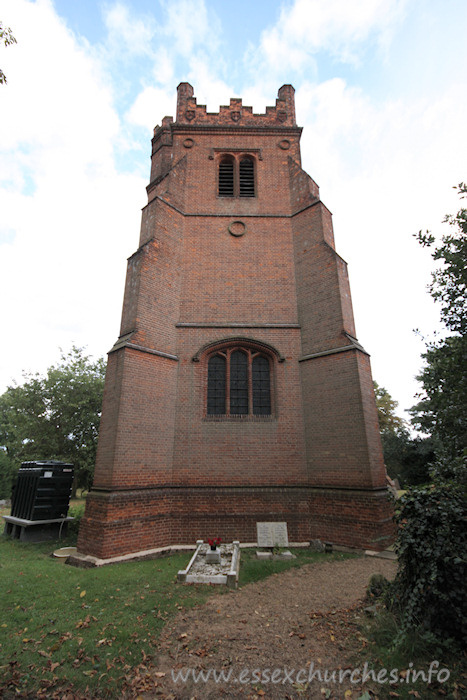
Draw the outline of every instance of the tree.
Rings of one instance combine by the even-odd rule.
[[[2,43],[6,46],[16,43],[16,39],[13,35],[11,29],[3,26],[2,22],[0,22],[0,43]],[[0,84],[6,84],[7,82],[4,72],[0,68]]]
[[[409,430],[405,428],[396,432],[385,432],[382,436],[384,459],[388,474],[392,478],[398,480],[402,488],[428,483],[430,479],[430,468],[434,461],[433,442],[431,438],[411,437]]]
[[[422,383],[424,391],[420,396],[420,402],[411,408],[412,421],[422,432],[432,435],[438,452],[453,459],[467,451],[467,335],[461,336],[453,335],[437,343],[431,343],[423,355],[425,366],[417,378]]]
[[[422,246],[432,248],[432,258],[443,263],[433,274],[429,290],[431,295],[441,306],[441,318],[451,335],[443,339],[427,343],[427,349],[422,357],[426,363],[418,378],[423,387],[419,403],[411,409],[413,423],[422,431],[433,436],[437,451],[444,461],[451,459],[453,463],[467,454],[467,208],[462,208],[453,216],[446,216],[444,221],[453,227],[453,232],[442,237],[441,243],[437,245],[433,234],[419,232],[417,237]],[[461,182],[457,188],[461,199],[467,196],[467,185]]]
[[[393,588],[394,598],[401,606],[401,627],[397,643],[414,628],[439,640],[454,640],[465,647],[467,636],[465,621],[467,617],[467,602],[465,596],[467,532],[465,526],[467,515],[466,491],[467,451],[467,210],[462,207],[455,216],[447,216],[444,220],[453,227],[453,233],[442,237],[441,244],[435,245],[435,239],[429,232],[417,234],[418,240],[425,247],[433,247],[432,258],[442,264],[433,274],[429,292],[441,306],[441,318],[451,335],[441,340],[429,342],[424,356],[425,364],[419,377],[423,387],[419,403],[411,409],[414,424],[433,438],[435,458],[431,473],[432,483],[428,486],[410,489],[396,504],[396,521],[398,530],[395,548],[398,555],[399,567]],[[467,196],[467,186],[463,182],[457,187],[461,197]]]
[[[13,462],[9,459],[5,449],[0,449],[0,499],[6,499],[10,498],[12,490],[12,485],[17,471]]]
[[[405,426],[405,421],[395,414],[398,403],[384,387],[380,387],[376,382],[373,382],[377,409],[378,413],[379,428],[381,433],[390,432],[396,432],[403,429]]]
[[[62,353],[60,362],[48,369],[45,377],[26,374],[23,385],[10,386],[0,398],[0,444],[10,463],[18,467],[22,461],[42,459],[56,459],[73,462],[75,469],[75,487],[87,488],[91,485],[94,467],[101,410],[105,370],[105,361],[101,358],[94,363],[83,352],[82,348],[73,347],[67,355]]]
[[[375,395],[385,463],[388,474],[392,479],[397,479],[402,487],[424,483],[429,480],[429,466],[433,459],[433,448],[431,439],[412,438],[408,429],[406,421],[396,414],[398,402],[394,400],[388,391],[374,382]]]
[[[443,236],[440,245],[433,250],[432,257],[435,261],[442,261],[442,266],[432,273],[432,281],[429,287],[429,291],[432,297],[441,304],[441,318],[449,330],[460,335],[465,335],[467,330],[467,209],[463,207],[454,215],[447,215],[443,221],[453,227],[453,233]],[[435,237],[428,231],[424,232],[420,231],[416,236],[422,247],[431,248],[436,242]],[[467,187],[466,183],[460,183],[457,188],[461,200],[467,196]]]

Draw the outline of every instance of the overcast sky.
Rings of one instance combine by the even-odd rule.
[[[9,82],[0,88],[0,288],[2,339],[0,346],[0,392],[13,381],[22,382],[22,370],[43,372],[75,343],[95,357],[105,355],[118,336],[127,258],[138,248],[141,209],[146,203],[152,129],[166,115],[175,114],[176,88],[180,80],[192,83],[198,102],[214,112],[236,95],[258,112],[275,103],[278,87],[287,82],[295,86],[298,125],[303,126],[302,165],[319,185],[322,200],[333,213],[337,252],[348,261],[358,339],[372,356],[373,377],[398,400],[401,414],[414,403],[424,344],[414,329],[429,337],[439,326],[439,312],[426,290],[434,264],[412,235],[422,228],[442,235],[444,214],[456,212],[460,205],[453,186],[467,178],[467,2],[463,0],[268,0],[104,0],[2,0],[0,20],[12,29],[18,45],[0,48],[0,64]]]

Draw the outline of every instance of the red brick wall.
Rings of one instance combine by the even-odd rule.
[[[206,540],[210,537],[219,536],[225,541],[256,542],[256,522],[287,521],[289,542],[304,542],[317,539],[348,546],[379,550],[390,544],[393,532],[392,511],[385,491],[374,492],[299,488],[238,488],[171,488],[108,494],[91,493],[87,507],[89,512],[80,529],[80,548],[88,554],[104,559],[133,552],[184,543],[193,543],[200,539]]]
[[[105,558],[210,536],[255,541],[257,520],[287,521],[290,541],[319,538],[356,546],[379,546],[390,530],[390,509],[385,497],[385,476],[368,358],[356,341],[346,263],[335,253],[331,215],[319,199],[318,185],[300,168],[300,128],[296,126],[292,86],[281,87],[275,106],[258,116],[237,97],[215,115],[196,103],[191,86],[183,82],[178,89],[177,122],[167,117],[154,132],[148,204],[143,210],[139,250],[129,259],[120,337],[109,356],[94,487],[89,497],[79,536],[79,551]],[[206,417],[207,362],[209,346],[228,339],[242,338],[265,349],[271,363],[273,409],[271,417]],[[225,152],[238,162],[244,152],[255,159],[256,197],[217,197],[218,163]],[[232,236],[228,227],[236,221],[244,222],[244,234]]]

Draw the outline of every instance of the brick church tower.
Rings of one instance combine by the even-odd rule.
[[[228,541],[255,542],[257,521],[287,521],[290,542],[318,539],[379,550],[389,543],[392,527],[369,359],[356,338],[346,264],[335,251],[331,215],[320,199],[317,184],[301,169],[300,144],[301,128],[296,125],[293,86],[281,86],[275,105],[256,115],[237,98],[213,114],[197,103],[190,83],[179,84],[176,119],[165,117],[154,133],[148,203],[143,210],[139,249],[129,258],[120,335],[109,354],[95,477],[80,529],[78,552],[104,559],[219,536]]]

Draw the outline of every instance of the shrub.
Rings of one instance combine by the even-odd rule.
[[[0,448],[0,499],[10,499],[11,497],[13,483],[17,474],[18,468],[16,464],[12,461],[4,450]]]
[[[68,537],[70,538],[77,539],[81,518],[83,517],[85,508],[85,502],[71,505],[69,509],[68,515],[75,519],[68,524]]]
[[[461,488],[453,482],[414,488],[399,500],[395,518],[398,526],[396,549],[399,560],[399,568],[394,584],[394,599],[401,612],[402,629],[399,642],[403,634],[415,629],[435,635],[440,640],[454,639],[458,642],[467,641],[466,618],[467,609],[464,591],[466,576],[466,547],[467,541],[465,496]]]
[[[367,589],[367,597],[369,600],[382,598],[387,592],[391,585],[389,581],[381,574],[373,574],[370,579]]]

